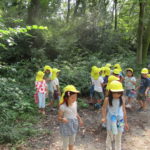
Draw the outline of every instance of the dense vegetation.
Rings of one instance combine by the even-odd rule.
[[[109,62],[113,64],[116,63],[120,63],[123,68],[132,67],[138,72],[142,67],[148,64],[149,57],[150,29],[150,1],[134,0],[133,1],[127,0],[61,0],[5,0],[1,0],[0,3],[0,143],[15,143],[37,133],[34,125],[39,118],[36,114],[37,110],[33,100],[35,74],[38,70],[43,69],[44,64],[61,69],[60,80],[61,89],[68,84],[74,84],[81,92],[81,96],[88,96],[90,81],[90,70],[92,65],[102,66]]]

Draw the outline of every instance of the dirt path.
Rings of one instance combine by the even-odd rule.
[[[137,105],[136,108],[132,111],[127,111],[128,115],[128,120],[130,127],[130,131],[125,133],[124,133],[122,141],[123,141],[122,150],[150,150],[150,107],[147,108],[149,109],[145,112],[136,112]],[[77,136],[76,141],[76,150],[105,150],[106,131],[101,128],[100,127],[100,113],[91,109],[83,109],[79,111],[79,113],[82,117],[84,121],[85,125],[83,128],[81,128]],[[62,143],[59,131],[59,125],[57,121],[57,113],[55,109],[54,111],[50,112],[49,111],[47,116],[41,120],[40,124],[38,125],[40,129],[45,128],[51,131],[51,135],[47,134],[37,137],[29,139],[27,144],[25,147],[29,150],[61,150]]]
[[[57,112],[58,111],[54,110],[52,111],[48,111],[46,116],[41,118],[39,122],[36,127],[40,131],[43,133],[38,135],[40,136],[33,137],[29,139],[28,139],[27,143],[23,144],[22,143],[18,149],[19,150],[61,150],[62,143],[59,131],[59,124],[57,121]],[[92,108],[88,108],[90,109],[83,109],[79,111],[79,113],[82,117],[84,121],[85,127],[81,128],[77,136],[75,150],[105,150],[106,131],[101,129],[100,126],[100,112],[92,110]],[[149,109],[145,112],[136,112],[136,110],[131,111],[127,111],[128,116],[128,120],[130,127],[130,131],[125,133],[124,133],[122,141],[123,141],[122,150],[150,150],[150,107],[147,108]],[[0,150],[2,150],[1,147]]]

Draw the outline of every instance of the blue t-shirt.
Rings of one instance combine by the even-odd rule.
[[[140,86],[139,91],[139,93],[144,94],[148,86],[149,88],[150,85],[150,80],[147,78],[141,78]]]

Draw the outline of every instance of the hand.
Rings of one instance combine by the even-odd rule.
[[[84,123],[82,120],[79,120],[79,124],[81,127],[85,124]]]
[[[68,123],[69,122],[68,119],[64,118],[62,118],[62,122],[64,123]]]
[[[145,96],[147,97],[148,96],[148,92],[146,90],[145,92]]]
[[[129,126],[128,123],[125,123],[125,130],[128,131],[129,130]]]
[[[106,123],[106,118],[102,118],[101,121],[102,123]]]

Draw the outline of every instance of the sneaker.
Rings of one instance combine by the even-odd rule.
[[[42,114],[45,115],[45,111],[42,111]]]
[[[143,111],[143,108],[141,107],[136,111],[141,112]]]
[[[127,104],[126,107],[127,108],[131,108],[131,104]]]

